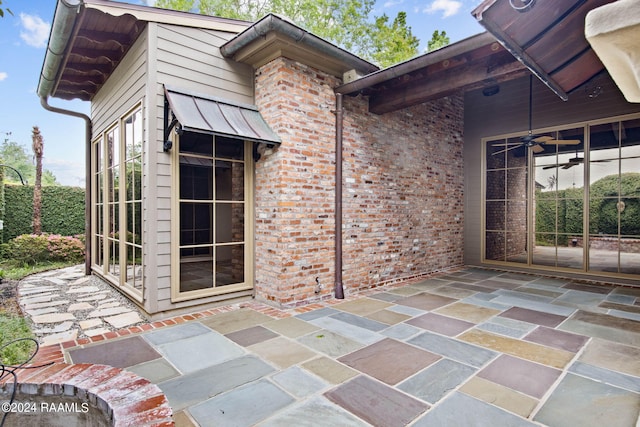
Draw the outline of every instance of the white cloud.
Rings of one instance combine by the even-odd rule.
[[[384,2],[383,7],[384,8],[391,8],[393,7],[404,3],[404,0],[388,0]]]
[[[1,81],[5,80],[8,76],[9,75],[5,72],[0,72],[0,81]]]
[[[432,13],[443,12],[443,19],[454,15],[459,12],[462,6],[462,2],[455,0],[434,0],[431,4],[424,9],[424,13]]]
[[[46,45],[50,30],[50,24],[43,21],[39,16],[20,13],[20,19],[23,29],[20,33],[20,37],[29,45],[37,48],[46,47]]]

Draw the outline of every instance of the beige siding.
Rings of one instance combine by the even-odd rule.
[[[162,24],[149,24],[150,42],[150,50],[149,54],[150,68],[149,80],[157,83],[149,87],[148,93],[150,110],[155,115],[149,118],[153,128],[149,136],[150,146],[149,161],[154,167],[150,188],[146,194],[157,203],[155,211],[149,217],[148,227],[153,228],[148,240],[150,248],[152,244],[153,256],[145,259],[145,265],[149,266],[147,278],[153,278],[153,297],[149,311],[156,312],[185,309],[191,305],[211,303],[221,298],[215,297],[177,303],[171,303],[171,207],[172,203],[171,154],[162,151],[164,102],[163,84],[167,84],[188,90],[224,98],[238,102],[253,104],[253,70],[248,66],[223,59],[218,48],[235,34]]]
[[[96,95],[91,104],[91,115],[93,123],[93,134],[95,135],[103,131],[144,98],[146,66],[147,44],[147,32],[143,32],[111,76]]]
[[[496,96],[484,97],[481,90],[470,92],[465,95],[465,146],[464,151],[465,167],[465,264],[479,265],[481,261],[482,226],[481,221],[482,191],[482,163],[481,138],[528,131],[528,115],[529,81],[528,77],[500,84],[500,91]],[[569,95],[569,100],[564,102],[536,79],[534,79],[532,124],[533,130],[568,124],[576,124],[591,120],[640,112],[640,104],[631,104],[627,102],[611,80],[605,76],[601,76],[597,81],[602,88],[602,93],[593,99],[583,90],[578,90]]]
[[[168,84],[195,91],[217,96],[244,103],[253,103],[253,73],[250,67],[224,59],[219,51],[219,47],[234,35],[232,34],[201,29],[158,25],[156,56],[157,60],[158,82],[162,84]]]

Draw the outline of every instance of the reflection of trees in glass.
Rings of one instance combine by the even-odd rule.
[[[620,175],[609,175],[592,184],[590,190],[590,229],[591,233],[607,234],[640,235],[640,173],[624,173]],[[618,225],[618,216],[620,220]]]
[[[590,206],[589,217],[591,234],[621,235],[640,235],[640,173],[624,173],[606,176],[592,184],[590,188]],[[537,190],[536,195],[536,233],[558,233],[558,245],[565,245],[567,241],[567,236],[573,234],[582,234],[583,228],[583,188],[544,192]],[[537,238],[537,244],[550,244],[543,236]]]

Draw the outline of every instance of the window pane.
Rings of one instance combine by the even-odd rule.
[[[216,286],[222,286],[244,282],[244,245],[238,244],[239,245],[220,246],[216,247]]]
[[[494,171],[488,171],[486,181],[486,198],[489,200],[496,199],[501,200],[506,198],[505,187],[505,170],[498,170]]]
[[[187,156],[180,156],[180,199],[203,200],[213,200],[213,160],[209,159]]]
[[[192,245],[209,244],[213,243],[212,219],[212,213],[213,205],[209,203],[192,203],[182,202],[180,205],[180,233],[181,237],[180,241],[180,245]]]
[[[213,287],[213,262],[211,258],[207,260],[181,262],[180,267],[180,292],[185,292],[211,288]]]
[[[216,174],[215,178],[216,182],[216,200],[235,200],[239,201],[244,200],[244,164],[239,162],[235,162],[216,160]]]
[[[491,260],[505,261],[505,255],[506,233],[502,232],[487,231],[486,234],[485,248],[486,246],[485,255],[486,259]]]
[[[216,148],[215,157],[220,158],[239,160],[244,160],[244,142],[239,139],[217,136],[216,139]]]
[[[216,203],[216,243],[242,242],[245,238],[244,233],[244,204],[240,203]]]
[[[195,132],[185,132],[180,138],[179,149],[180,153],[188,153],[211,157],[213,156],[213,146],[214,136]]]

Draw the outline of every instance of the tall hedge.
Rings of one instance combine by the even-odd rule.
[[[47,186],[42,188],[42,232],[70,236],[84,233],[85,221],[84,215],[85,203],[85,192],[83,188],[60,186]],[[33,186],[5,185],[5,203],[4,228],[2,232],[2,238],[5,243],[19,235],[32,233],[33,197]]]

